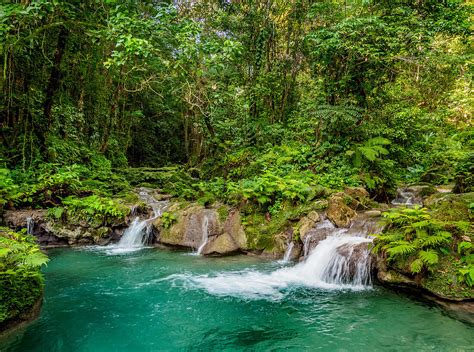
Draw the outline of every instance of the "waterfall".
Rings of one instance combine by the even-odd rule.
[[[124,232],[121,238],[116,247],[120,248],[129,249],[140,248],[144,246],[146,242],[147,238],[146,234],[149,234],[149,228],[151,224],[146,220],[140,220],[139,217],[136,217],[128,228]]]
[[[311,229],[305,237],[303,243],[303,254],[305,258],[308,256],[311,250],[314,246],[313,243],[324,239],[329,235],[339,231],[333,224],[330,220],[325,219],[325,220],[318,222],[313,229]]]
[[[293,248],[294,248],[294,243],[292,240],[288,245],[283,258],[282,261],[284,263],[285,263],[289,262]]]
[[[202,237],[201,244],[198,249],[197,252],[198,255],[201,255],[204,248],[208,241],[208,235],[209,237],[208,230],[209,220],[207,216],[208,215],[204,215],[201,229],[202,233]]]
[[[155,219],[159,218],[167,207],[169,203],[168,201],[157,201],[153,196],[149,194],[149,190],[142,188],[139,194],[140,199],[144,200],[153,210],[153,214],[151,218],[143,219],[136,217],[125,231],[117,244],[107,246],[107,253],[112,254],[116,254],[132,252],[144,248],[149,241],[152,234],[153,228],[152,224]]]
[[[343,233],[339,233],[328,237],[320,242],[311,253],[306,261],[294,267],[294,274],[307,278],[312,278],[314,283],[323,283],[342,287],[349,286],[358,288],[370,285],[371,281],[370,276],[370,255],[367,244],[373,241],[368,238],[356,236],[349,236]]]
[[[305,287],[332,290],[348,289],[353,290],[363,290],[371,287],[370,261],[370,254],[369,245],[373,240],[366,235],[376,232],[376,221],[363,219],[356,221],[352,228],[346,229],[336,228],[323,221],[314,230],[313,239],[317,238],[318,232],[322,233],[326,238],[319,237],[319,241],[314,248],[310,250],[309,239],[306,248],[309,252],[304,261],[290,267],[280,268],[271,272],[263,272],[250,269],[233,272],[222,272],[211,275],[194,275],[190,274],[174,275],[166,279],[186,281],[186,287],[193,286],[207,291],[216,295],[243,297],[253,299],[265,297],[273,299],[279,299],[285,296],[291,287]]]
[[[33,235],[34,233],[35,222],[33,218],[29,217],[26,220],[27,230],[27,234]]]
[[[393,199],[391,203],[394,205],[399,205],[410,206],[418,204],[421,205],[422,203],[422,199],[416,191],[410,188],[400,188],[398,189],[397,190],[397,195],[395,199]]]

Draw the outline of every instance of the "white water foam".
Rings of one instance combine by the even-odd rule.
[[[212,275],[200,275],[184,274],[172,275],[166,278],[176,284],[184,284],[185,288],[203,289],[212,295],[243,297],[249,299],[265,298],[270,299],[282,299],[285,295],[285,290],[291,287],[302,287],[317,288],[329,290],[365,290],[371,287],[369,266],[370,262],[370,256],[367,248],[360,249],[363,244],[370,243],[371,239],[364,237],[337,233],[320,242],[305,261],[290,267],[281,268],[269,273],[252,270],[248,270],[233,272],[223,272]]]
[[[294,247],[294,243],[292,240],[288,245],[283,258],[281,261],[283,263],[288,263],[290,260],[291,254]]]
[[[139,194],[140,198],[145,201],[153,208],[153,215],[151,218],[142,220],[138,217],[136,217],[128,228],[124,232],[121,238],[117,244],[114,244],[104,247],[108,255],[124,254],[137,251],[145,248],[149,240],[150,236],[152,236],[153,227],[152,225],[153,221],[161,216],[168,205],[168,201],[158,201],[149,194],[147,190],[142,190]]]
[[[204,248],[207,243],[209,238],[208,229],[209,224],[209,220],[207,215],[204,215],[201,229],[202,233],[202,237],[201,244],[198,249],[197,251],[197,255],[201,255]]]

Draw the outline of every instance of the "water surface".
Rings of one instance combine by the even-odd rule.
[[[190,350],[215,351],[251,350],[260,351],[298,350],[331,351],[413,351],[417,350],[456,351],[472,350],[474,345],[474,328],[448,316],[441,310],[377,287],[363,290],[338,290],[331,287],[321,288],[293,280],[283,284],[272,274],[283,265],[248,256],[220,258],[205,258],[184,253],[153,249],[147,249],[120,255],[111,255],[99,250],[63,250],[50,251],[52,260],[44,271],[46,276],[45,298],[40,318],[26,328],[0,341],[0,351],[186,351]]]

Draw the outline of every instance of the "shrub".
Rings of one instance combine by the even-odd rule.
[[[45,265],[48,260],[47,256],[41,252],[33,237],[20,233],[13,232],[6,228],[0,228],[0,324],[11,319],[14,319],[31,308],[41,296],[43,285],[43,277],[40,271],[41,266]]]

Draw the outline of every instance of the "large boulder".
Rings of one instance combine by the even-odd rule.
[[[361,187],[348,187],[344,189],[344,193],[349,196],[359,201],[363,200],[365,198],[369,198],[369,194],[365,188]]]
[[[346,203],[346,196],[343,192],[333,194],[330,198],[327,212],[327,217],[335,226],[340,227],[349,227],[353,218],[358,214],[350,207],[346,204],[351,202],[352,198],[348,198]]]
[[[159,230],[159,242],[166,245],[170,245],[186,247],[197,249],[202,245],[201,254],[206,255],[223,255],[232,253],[247,248],[247,240],[245,232],[241,223],[240,213],[236,210],[228,211],[226,207],[210,208],[206,208],[200,205],[192,204],[182,209],[178,206],[174,205],[170,207],[168,211],[173,214],[176,220],[170,227],[165,227],[162,220],[158,219],[154,224]]]
[[[241,223],[240,213],[236,210],[231,210],[223,226],[223,233],[211,238],[203,249],[202,254],[206,255],[215,254],[224,255],[236,252],[247,247],[247,240],[245,232]]]
[[[176,223],[169,228],[164,228],[161,226],[159,241],[164,244],[188,247],[198,249],[203,242],[203,238],[217,235],[222,232],[218,219],[217,213],[211,209],[207,209],[199,205],[191,205],[180,211],[176,212]],[[154,224],[161,225],[160,219]],[[207,236],[205,235],[204,231],[207,231]]]

